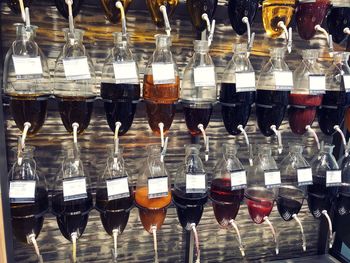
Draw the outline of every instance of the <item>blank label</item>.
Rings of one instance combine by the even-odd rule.
[[[343,75],[344,87],[346,91],[346,92],[350,92],[350,75]]]
[[[63,63],[65,75],[67,80],[84,80],[91,79],[87,57],[78,57],[80,58],[75,58],[63,59]]]
[[[76,178],[72,179],[64,179],[63,184],[63,191],[64,201],[68,201],[80,199],[87,198],[86,179],[87,178]]]
[[[114,62],[113,65],[115,77],[115,80],[117,84],[124,83],[134,84],[138,84],[139,82],[137,70],[136,63],[132,61],[133,62]]]
[[[341,174],[341,170],[333,170],[331,171],[327,171],[326,174],[326,186],[337,186],[341,185],[342,181]]]
[[[255,91],[256,87],[255,78],[255,72],[237,72],[235,73],[236,83],[236,92],[242,92],[251,91]]]
[[[265,171],[264,173],[265,185],[267,188],[271,188],[280,186],[281,184],[281,178],[280,171],[276,170],[274,171]]]
[[[12,58],[13,60],[16,77],[18,79],[30,79],[39,78],[42,76],[43,72],[40,56],[34,57],[30,57],[14,56],[13,54]]]
[[[311,93],[315,94],[320,93],[325,93],[326,89],[326,79],[325,75],[310,75],[309,78],[309,88],[311,92]]]
[[[148,196],[150,199],[153,198],[163,197],[168,196],[168,177],[166,176],[163,177],[151,178],[148,179]]]
[[[195,86],[198,87],[216,87],[216,81],[215,72],[215,68],[212,66],[207,66],[205,67],[198,67],[194,68],[194,78]]]
[[[276,90],[291,90],[293,86],[293,75],[291,71],[276,71],[274,72],[275,80]]]
[[[207,189],[206,188],[206,175],[204,174],[186,174],[186,193],[205,193]]]
[[[107,189],[108,199],[109,201],[122,198],[129,197],[130,195],[128,182],[128,178],[126,177],[122,177],[118,178],[109,180],[106,180]]]
[[[171,63],[153,63],[152,65],[153,83],[156,84],[171,84],[175,83],[175,78],[174,65]]]
[[[35,199],[35,193],[36,181],[32,180],[24,180],[22,181],[11,181],[10,184],[9,194],[10,202],[13,203],[34,203]]]
[[[231,175],[231,189],[234,190],[242,189],[246,188],[247,184],[246,170],[241,170],[241,171],[237,171],[231,172],[230,177]]]
[[[312,171],[313,170],[309,167],[305,167],[307,168],[301,168],[297,169],[297,174],[298,184],[299,186],[304,185],[309,185],[313,184]]]

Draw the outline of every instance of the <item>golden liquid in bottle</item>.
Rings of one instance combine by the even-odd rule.
[[[162,5],[166,6],[168,15],[170,16],[174,13],[175,9],[179,3],[179,0],[146,0],[147,5],[153,21],[158,27],[162,27],[164,26],[164,22],[162,13],[160,12],[159,7]]]
[[[278,27],[278,22],[283,21],[287,28],[291,20],[293,15],[295,4],[295,0],[264,0],[263,3],[262,13],[263,19],[263,23],[265,30],[270,37],[275,38],[279,37],[283,33],[283,29],[280,27]]]
[[[154,103],[160,103],[164,104],[173,103],[177,101],[179,97],[179,85],[180,81],[179,76],[176,76],[175,81],[175,83],[165,84],[154,84],[153,79],[153,75],[145,75],[144,77],[143,96],[145,100],[151,101]]]

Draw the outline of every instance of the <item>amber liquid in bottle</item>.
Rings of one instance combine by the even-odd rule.
[[[120,21],[121,16],[120,14],[120,10],[116,7],[116,3],[117,1],[121,1],[122,4],[124,8],[124,11],[127,12],[132,1],[132,0],[101,0],[101,4],[105,13],[106,17],[110,22],[115,24],[119,21]]]
[[[135,193],[135,201],[139,207],[139,211],[140,219],[146,231],[152,233],[152,226],[157,226],[157,229],[160,229],[165,219],[166,215],[166,207],[170,204],[171,200],[171,191],[168,191],[168,195],[166,197],[162,197],[149,199],[148,196],[148,187],[142,187],[137,189]]]
[[[278,23],[282,20],[287,27],[291,21],[293,14],[294,10],[295,0],[264,0],[263,3],[262,15],[263,17],[263,23],[265,30],[270,37],[276,38],[282,34],[283,30],[281,27],[278,27]]]
[[[163,27],[164,25],[164,21],[163,16],[159,9],[161,5],[165,5],[167,9],[167,12],[168,16],[172,16],[176,8],[179,3],[179,0],[146,0],[147,6],[151,15],[153,22],[159,27]]]
[[[31,126],[28,131],[28,135],[34,135],[40,130],[44,123],[46,118],[47,104],[47,98],[42,97],[35,95],[14,95],[16,96],[11,95],[11,98],[9,106],[14,120],[18,128],[23,131],[25,122],[30,122]]]

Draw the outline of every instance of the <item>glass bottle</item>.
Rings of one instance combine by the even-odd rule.
[[[346,37],[347,35],[343,32],[344,28],[349,27],[350,25],[350,1],[348,0],[342,0],[344,1],[340,1],[336,4],[333,4],[328,15],[327,16],[327,24],[329,32],[332,36],[334,42],[339,43],[343,41]]]
[[[309,40],[316,34],[315,25],[321,25],[326,15],[328,10],[331,5],[329,0],[318,0],[311,2],[307,0],[299,0],[296,6],[295,19],[299,35],[302,39]]]
[[[291,73],[284,59],[285,55],[285,48],[275,48],[270,50],[271,60],[263,67],[258,80],[257,86],[256,109],[257,121],[260,131],[266,136],[270,136],[274,133],[270,126],[274,125],[278,129],[282,122],[288,105],[288,98],[291,86],[281,87],[278,86],[276,75],[280,73]]]
[[[232,28],[233,28],[238,35],[242,35],[247,31],[247,27],[245,23],[242,22],[243,17],[247,17],[250,25],[252,25],[254,19],[259,5],[259,0],[229,0],[228,3],[228,13]]]
[[[3,89],[5,94],[10,97],[10,109],[15,122],[18,128],[23,131],[25,122],[29,122],[31,126],[28,131],[29,136],[35,134],[41,129],[45,121],[47,106],[47,98],[51,92],[50,74],[46,57],[45,56],[35,41],[36,31],[38,27],[34,26],[27,27],[23,24],[19,23],[15,24],[16,32],[16,39],[12,44],[6,55],[4,63],[3,80]]]
[[[218,0],[204,0],[200,1],[196,0],[186,0],[186,3],[188,11],[190,15],[191,21],[196,30],[200,32],[206,29],[207,26],[205,21],[202,18],[202,14],[205,13],[207,14],[210,21],[213,19],[216,9],[218,2]]]
[[[57,9],[64,18],[68,19],[69,14],[68,11],[68,4],[67,6],[66,0],[55,0],[55,4]],[[72,14],[74,18],[79,12],[84,1],[85,0],[74,0],[72,4]]]
[[[17,0],[7,0],[7,4],[8,6],[11,10],[13,12],[16,14],[20,14],[21,13],[19,1]],[[30,7],[32,3],[35,0],[23,0],[24,7]]]
[[[128,182],[128,174],[125,168],[123,156],[123,149],[120,145],[117,152],[113,147],[110,152],[110,155],[107,160],[107,164],[104,172],[98,181],[96,193],[96,208],[100,213],[101,221],[106,232],[111,236],[113,236],[115,245],[114,250],[114,256],[116,259],[117,251],[117,237],[122,234],[128,222],[130,211],[133,206],[133,191]]]
[[[205,129],[209,123],[212,111],[213,105],[216,101],[217,90],[216,87],[216,77],[214,64],[209,53],[208,41],[204,40],[194,40],[194,50],[195,52],[186,67],[184,71],[181,87],[181,93],[180,97],[184,107],[184,113],[186,124],[192,135],[197,135],[201,133],[200,129],[198,127],[199,123],[203,125]]]
[[[338,162],[338,164],[342,172],[342,183],[339,189],[336,202],[336,211],[337,215],[341,216],[345,216],[350,214],[350,156],[348,155],[349,151],[349,147],[345,150],[347,151],[347,155],[342,156]]]
[[[35,240],[38,236],[43,226],[44,216],[48,209],[48,196],[45,178],[39,175],[37,169],[37,165],[34,159],[34,152],[35,148],[27,145],[19,155],[17,149],[14,150],[16,157],[19,157],[13,165],[8,175],[10,188],[9,192],[11,215],[11,220],[13,233],[17,240],[26,243],[33,243],[40,257],[40,253]]]
[[[159,134],[160,132],[158,125],[161,121],[164,125],[164,132],[170,129],[175,113],[175,107],[174,103],[179,99],[179,85],[180,81],[177,66],[170,49],[171,43],[171,37],[166,35],[155,35],[156,41],[156,48],[152,56],[149,60],[145,71],[143,89],[143,97],[146,102],[146,107],[149,125],[153,131]]]
[[[121,17],[120,10],[116,6],[117,1],[120,1],[122,4],[124,8],[125,14],[128,10],[130,5],[133,0],[101,0],[101,4],[104,11],[106,17],[111,23],[115,24],[119,22]]]
[[[114,40],[114,46],[107,57],[102,69],[101,92],[101,97],[105,100],[104,105],[108,124],[113,133],[115,130],[115,123],[120,121],[121,125],[118,134],[123,135],[128,131],[132,124],[136,110],[137,103],[140,97],[140,85],[138,75],[138,68],[128,44],[128,36],[125,36],[120,32],[113,34]]]
[[[263,24],[266,32],[270,37],[275,38],[279,37],[283,33],[283,29],[277,25],[280,21],[284,22],[284,23],[287,28],[290,22],[291,22],[294,11],[295,4],[296,0],[264,0],[262,6],[262,12]]]
[[[79,239],[84,232],[88,221],[90,211],[93,207],[93,199],[90,185],[90,181],[84,169],[83,164],[80,158],[80,151],[75,147],[69,147],[67,151],[66,156],[62,164],[62,171],[55,176],[54,187],[52,194],[52,211],[56,218],[58,226],[63,236],[73,244],[73,262],[76,262],[76,245],[77,239]]]
[[[310,75],[321,75],[321,71],[317,62],[317,59],[319,55],[319,50],[315,49],[311,49],[307,50],[303,50],[302,55],[303,59],[301,64],[298,66],[294,72],[293,77],[294,86],[289,97],[289,102],[290,106],[288,110],[289,124],[291,129],[293,133],[301,135],[307,131],[306,126],[309,125],[311,126],[316,116],[316,108],[321,105],[322,101],[323,95],[318,92],[311,90],[313,87],[310,86]]]
[[[349,58],[350,53],[346,52],[336,52],[332,55],[334,60],[332,65],[326,72],[326,92],[323,96],[322,106],[318,108],[318,120],[320,128],[323,133],[327,135],[331,135],[335,132],[334,126],[337,125],[341,126],[344,120],[345,111],[350,103],[350,93],[346,92],[344,84],[344,75],[350,75],[350,68],[347,62]]]
[[[215,217],[217,221],[221,226],[226,228],[233,227],[237,232],[239,242],[239,246],[243,256],[244,256],[244,251],[239,230],[235,221],[237,215],[242,201],[244,197],[244,189],[246,186],[246,173],[242,164],[237,157],[238,146],[226,143],[223,146],[223,156],[216,165],[214,169],[214,176],[210,188],[210,200],[211,198]]]
[[[255,73],[247,54],[247,49],[246,44],[239,44],[234,47],[234,55],[226,67],[223,73],[220,94],[220,101],[222,105],[222,116],[226,131],[232,135],[237,135],[241,133],[241,130],[237,128],[240,124],[244,128],[248,122],[251,111],[251,107],[255,100]],[[247,81],[247,84],[239,84],[242,88],[237,89],[237,82],[236,75],[244,76],[244,82]]]
[[[65,38],[66,42],[61,52],[56,61],[54,73],[54,93],[58,101],[58,106],[62,121],[67,131],[71,133],[73,131],[72,124],[75,122],[79,124],[78,133],[82,133],[89,125],[93,108],[93,100],[98,94],[95,85],[95,73],[92,61],[83,44],[83,30],[75,29],[73,33],[68,30],[70,29],[64,29]]]
[[[179,0],[146,0],[147,6],[149,11],[151,15],[152,20],[157,27],[163,27],[164,25],[164,21],[163,16],[160,10],[160,6],[163,5],[166,7],[168,16],[170,17],[174,14],[175,10],[179,3]]]

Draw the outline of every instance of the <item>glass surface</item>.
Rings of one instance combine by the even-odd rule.
[[[241,22],[243,17],[247,17],[250,24],[250,26],[252,26],[254,18],[258,9],[259,4],[259,0],[229,0],[228,3],[228,13],[231,25],[235,31],[238,35],[242,35],[247,31],[247,27],[245,23]]]
[[[103,9],[107,19],[112,23],[116,24],[117,23],[120,21],[121,16],[119,8],[116,7],[116,2],[119,1],[121,2],[124,8],[125,14],[128,10],[130,5],[133,0],[101,0],[101,5]]]
[[[205,13],[207,14],[210,21],[213,19],[216,9],[218,2],[218,0],[186,0],[186,3],[187,7],[191,20],[193,26],[194,26],[196,30],[201,32],[201,31],[205,30],[207,26],[205,21],[202,18],[202,14]]]

